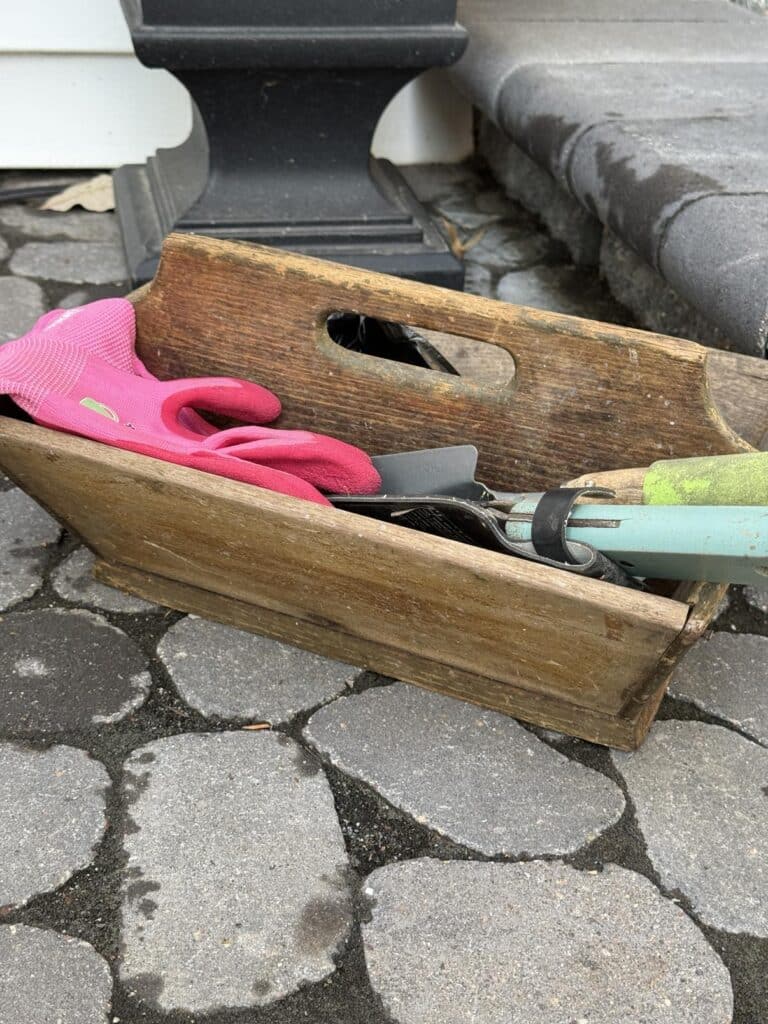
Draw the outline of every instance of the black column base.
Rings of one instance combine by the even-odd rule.
[[[339,0],[319,5],[316,0],[280,0],[280,4],[238,0],[121,0],[136,52],[145,65],[169,69],[189,91],[196,114],[192,134],[180,147],[161,150],[144,165],[123,166],[114,175],[117,207],[131,276],[139,283],[153,276],[163,237],[171,231],[189,232],[274,246],[455,288],[463,286],[463,270],[397,170],[388,161],[370,159],[371,140],[382,110],[395,93],[424,68],[451,64],[466,45],[466,32],[455,22],[456,0]]]
[[[145,164],[126,165],[113,172],[116,203],[128,268],[134,285],[145,283],[155,275],[163,239],[172,230],[234,240],[241,240],[290,250],[346,264],[455,289],[463,288],[464,270],[396,167],[388,161],[371,158],[370,173],[390,208],[363,218],[285,221],[236,216],[225,221],[203,216],[190,195],[196,186],[178,173],[176,150],[161,150]],[[192,202],[186,213],[180,210]]]

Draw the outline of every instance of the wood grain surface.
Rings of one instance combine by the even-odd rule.
[[[138,348],[148,367],[162,377],[226,374],[249,378],[273,389],[284,401],[280,425],[330,432],[375,454],[402,449],[471,442],[479,448],[479,479],[504,490],[552,487],[588,471],[648,465],[659,458],[751,450],[727,425],[711,401],[705,369],[707,351],[700,346],[638,331],[520,307],[260,247],[191,236],[172,235],[166,240],[158,273],[152,285],[137,296]],[[361,313],[492,343],[512,353],[517,373],[508,385],[484,384],[345,350],[332,342],[324,325],[333,311]]]
[[[259,632],[585,738],[629,749],[641,742],[678,657],[713,615],[713,590],[688,585],[669,597],[639,593],[288,497],[0,416],[0,465],[99,555],[99,577],[156,601]],[[253,246],[185,236],[170,236],[154,283],[134,294],[141,356],[161,378],[217,374],[243,376],[272,388],[284,402],[280,424],[326,431],[376,453],[470,441],[480,449],[479,478],[496,487],[538,489],[593,470],[647,465],[660,458],[751,450],[726,424],[710,400],[705,350],[693,344],[508,305]],[[326,319],[334,311],[356,312],[496,344],[515,358],[515,379],[504,384],[455,378],[341,349],[327,336]]]

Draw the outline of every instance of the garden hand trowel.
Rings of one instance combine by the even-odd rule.
[[[408,526],[421,531],[513,555],[587,576],[596,577],[626,586],[635,585],[628,574],[590,546],[577,541],[568,542],[568,560],[563,562],[541,555],[530,541],[519,542],[507,534],[504,528],[504,519],[498,508],[525,496],[494,491],[475,479],[478,451],[470,444],[376,456],[372,460],[381,477],[381,492],[377,495],[329,495],[331,502],[340,508]],[[611,492],[587,488],[588,493],[610,497]]]

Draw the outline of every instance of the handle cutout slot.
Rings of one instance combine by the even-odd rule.
[[[514,379],[516,370],[514,358],[509,352],[494,344],[458,335],[412,327],[351,313],[333,313],[326,320],[326,330],[331,341],[348,351],[406,364],[430,371],[456,375],[488,385],[503,387]]]

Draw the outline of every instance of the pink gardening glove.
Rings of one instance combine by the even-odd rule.
[[[44,314],[24,337],[44,331],[54,331],[57,338],[68,341],[102,359],[114,367],[151,380],[156,380],[135,353],[136,324],[134,306],[127,300],[119,297],[98,300],[83,306],[68,309],[58,308]],[[185,425],[204,435],[215,433],[217,428],[190,409],[185,409],[180,418]]]
[[[376,493],[381,480],[366,453],[335,439],[311,433],[244,426],[218,432],[203,420],[205,434],[188,417],[191,406],[240,419],[267,423],[280,415],[280,401],[268,390],[250,382],[229,378],[204,378],[161,382],[150,376],[133,352],[133,321],[123,306],[118,306],[98,338],[96,330],[75,331],[77,319],[85,328],[84,306],[68,315],[48,315],[29,334],[0,347],[0,393],[7,393],[40,424],[98,440],[111,445],[210,472],[324,504],[330,504],[317,488],[343,493]],[[94,303],[99,309],[103,328],[104,303]],[[131,340],[127,350],[124,343],[128,332]],[[124,300],[104,300],[129,306]],[[133,371],[140,368],[144,374],[138,377]]]

